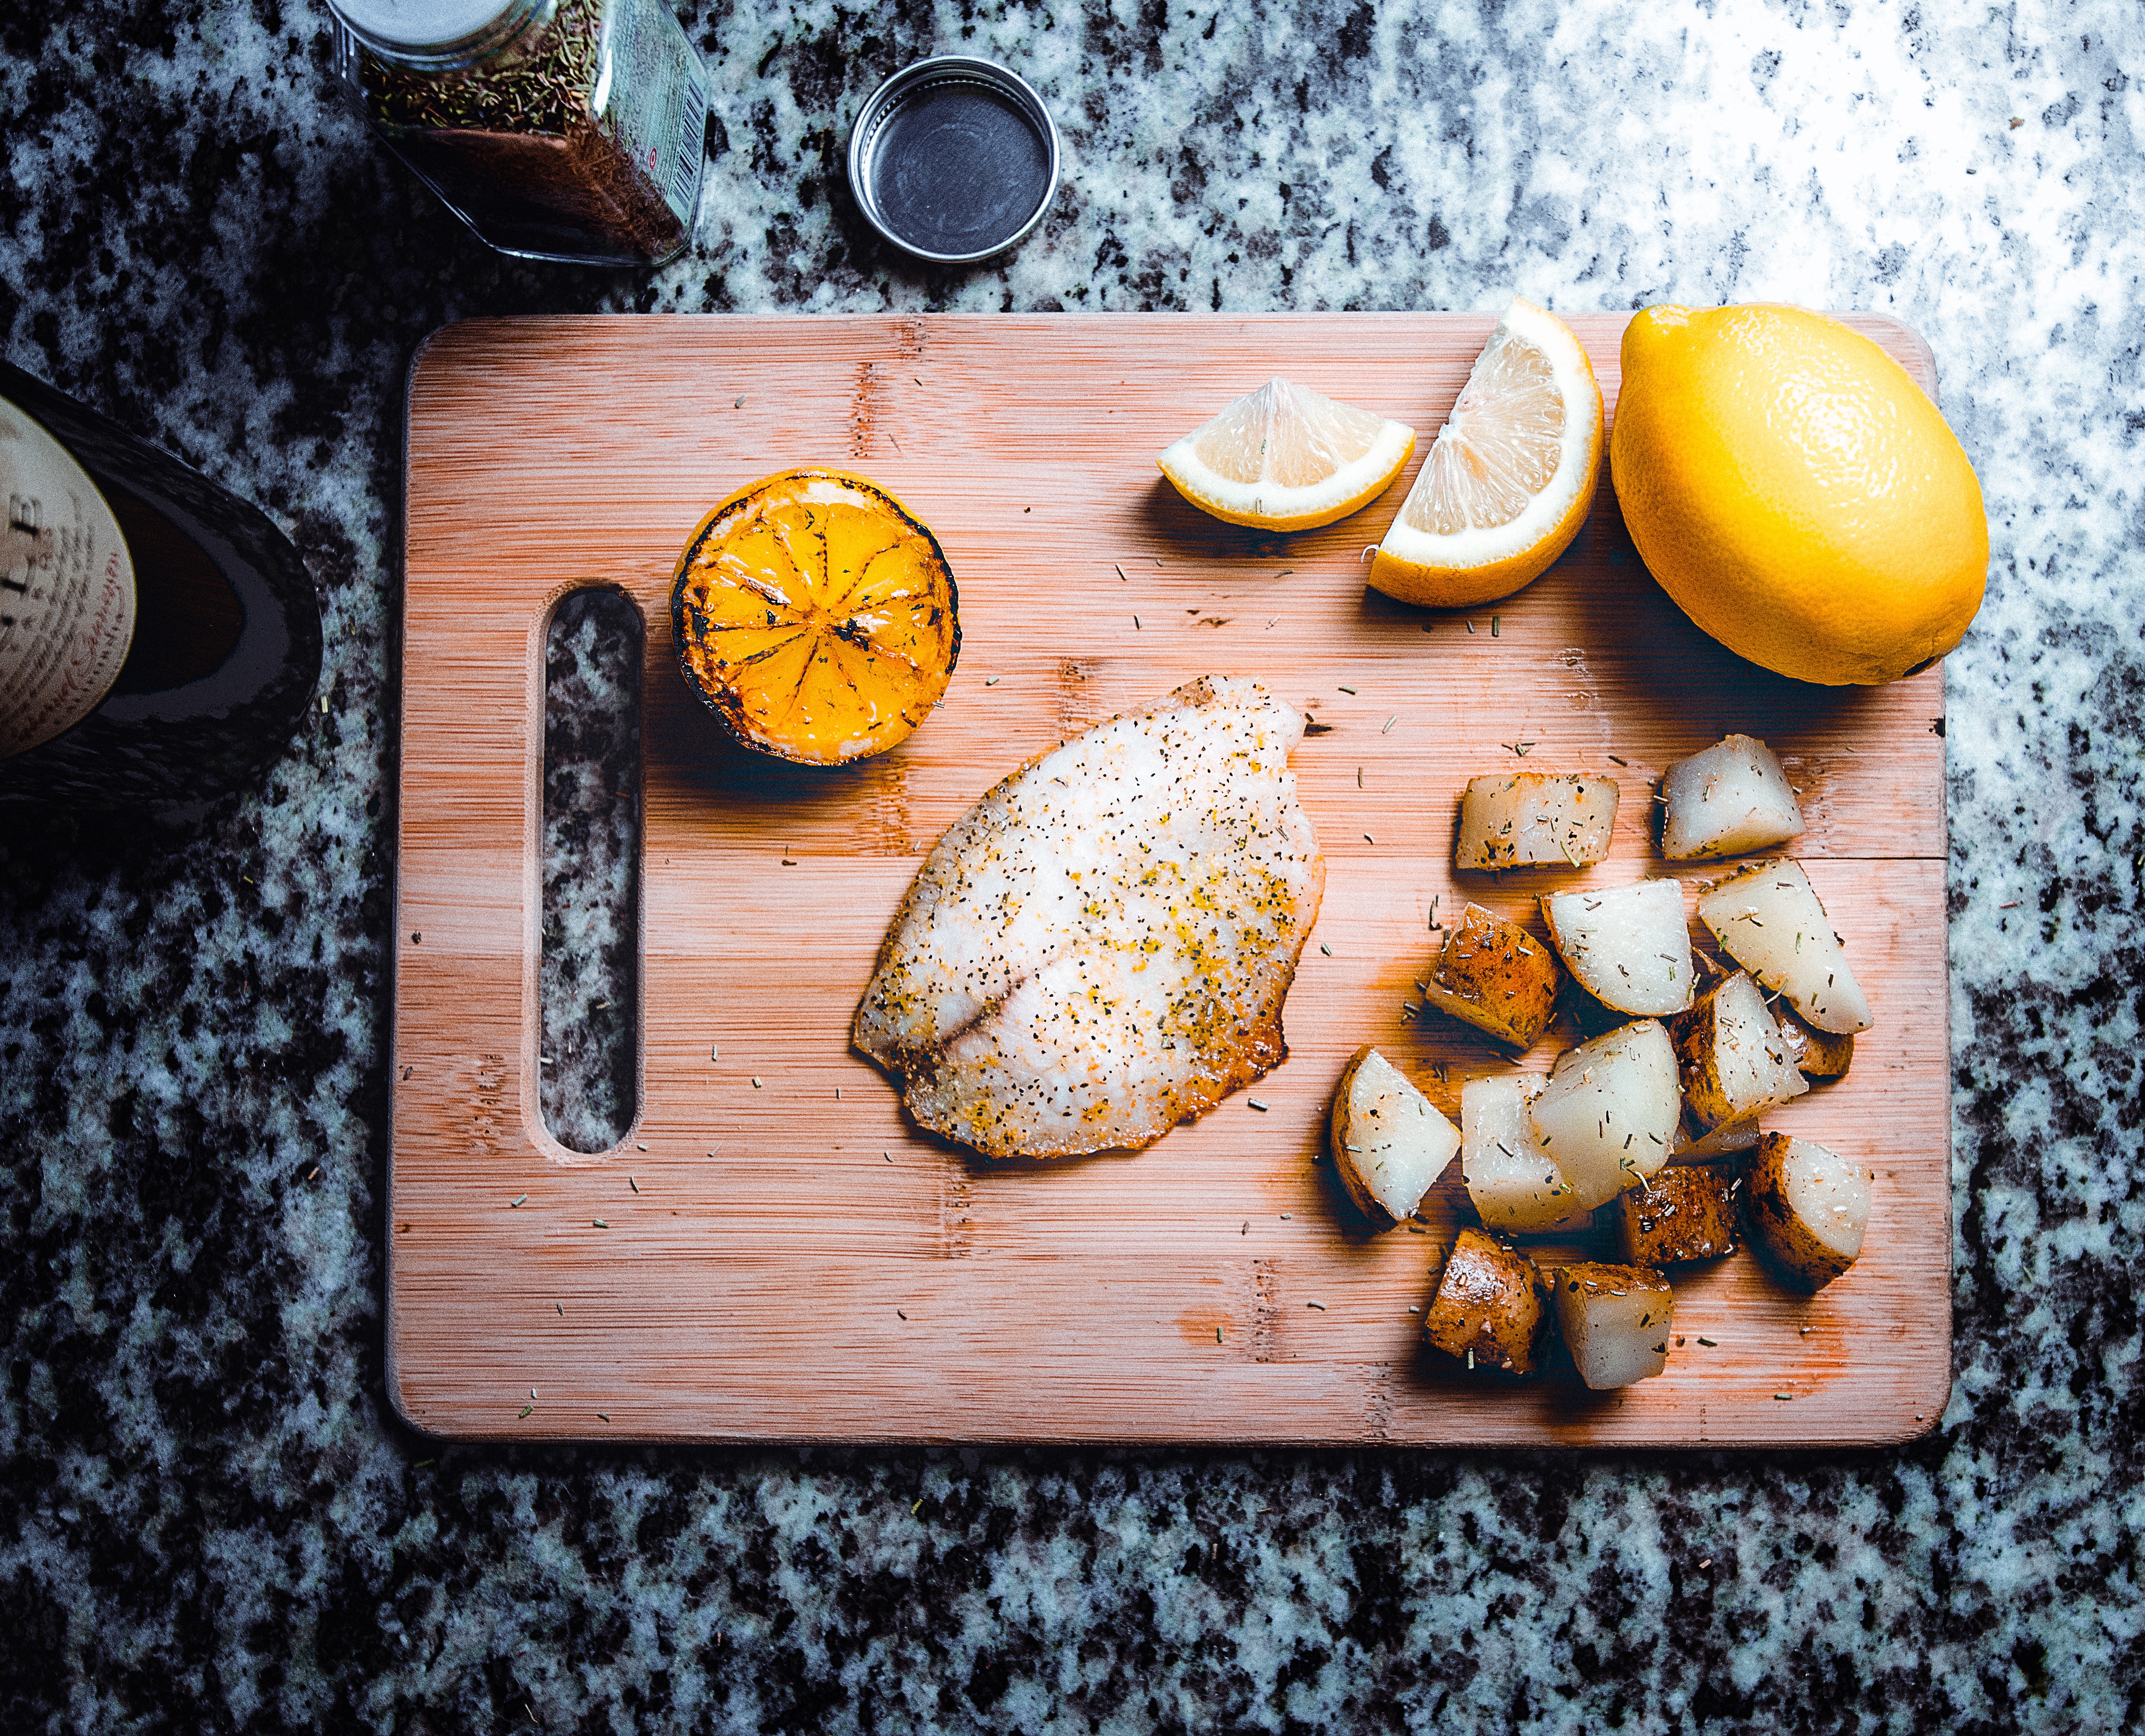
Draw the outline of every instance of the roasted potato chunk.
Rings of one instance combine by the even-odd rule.
[[[1695,1164],[1667,1166],[1640,1186],[1621,1194],[1610,1208],[1618,1247],[1625,1261],[1640,1266],[1657,1267],[1720,1258],[1735,1251],[1740,1178],[1724,1166]]]
[[[1583,1228],[1590,1222],[1590,1209],[1576,1204],[1572,1190],[1553,1158],[1542,1146],[1528,1111],[1546,1082],[1537,1075],[1519,1074],[1467,1081],[1461,1090],[1462,1176],[1471,1199],[1484,1224],[1495,1231],[1544,1233]]]
[[[1650,1175],[1666,1162],[1681,1113],[1674,1049],[1659,1022],[1642,1019],[1560,1055],[1530,1112],[1540,1143],[1550,1152],[1572,1192],[1571,1205],[1591,1209]]]
[[[1805,1077],[1815,1078],[1831,1078],[1844,1076],[1851,1067],[1854,1047],[1854,1035],[1818,1032],[1784,1007],[1774,1007],[1775,1020],[1790,1060]]]
[[[1357,1050],[1340,1079],[1330,1117],[1331,1142],[1337,1172],[1353,1203],[1381,1227],[1389,1227],[1410,1216],[1460,1148],[1461,1132],[1372,1046]]]
[[[1581,866],[1606,859],[1618,799],[1618,786],[1615,779],[1588,774],[1521,773],[1478,777],[1469,781],[1462,797],[1455,865],[1462,871],[1491,871],[1533,865]]]
[[[1461,1230],[1446,1262],[1426,1321],[1426,1338],[1436,1347],[1466,1361],[1471,1369],[1489,1368],[1524,1375],[1537,1372],[1548,1308],[1546,1282],[1531,1261],[1479,1230]]]
[[[1558,1326],[1585,1384],[1595,1390],[1617,1388],[1660,1374],[1665,1370],[1673,1322],[1674,1293],[1661,1274],[1645,1266],[1588,1262],[1557,1269],[1551,1275]]]
[[[1443,948],[1422,988],[1426,1002],[1522,1051],[1534,1045],[1553,1017],[1560,978],[1551,949],[1521,928],[1471,902],[1465,907],[1460,923],[1446,931]]]
[[[1555,952],[1575,981],[1603,1005],[1630,1015],[1664,1017],[1690,1007],[1693,992],[1694,967],[1680,883],[1674,879],[1651,879],[1616,888],[1585,889],[1544,896],[1540,902]]]
[[[1781,858],[1742,868],[1701,894],[1697,903],[1700,917],[1727,953],[1767,989],[1784,995],[1797,1014],[1819,1031],[1846,1035],[1869,1028],[1873,1022],[1868,1001],[1849,968],[1838,938],[1800,863]]]
[[[1712,748],[1670,765],[1663,777],[1660,839],[1661,853],[1673,860],[1716,858],[1770,847],[1799,833],[1804,827],[1799,803],[1779,760],[1762,740],[1733,734]]]
[[[1746,1181],[1749,1223],[1752,1236],[1776,1271],[1790,1284],[1814,1291],[1845,1272],[1859,1256],[1867,1226],[1870,1201],[1870,1175],[1823,1146],[1774,1132],[1764,1135]]]
[[[1704,1131],[1750,1119],[1808,1091],[1808,1083],[1789,1060],[1786,1045],[1761,993],[1746,974],[1738,972],[1715,986],[1689,1010],[1670,1022],[1685,1103],[1695,1122]]]

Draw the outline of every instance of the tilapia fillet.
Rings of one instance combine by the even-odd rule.
[[[906,1104],[918,1123],[993,1157],[1049,1157],[1148,1144],[1284,1059],[1282,1006],[1321,900],[1325,867],[1287,761],[1306,720],[1250,680],[1207,676],[1146,711],[1118,717],[1049,750],[989,791],[930,851],[897,914],[853,1025],[854,1044],[903,1079]]]

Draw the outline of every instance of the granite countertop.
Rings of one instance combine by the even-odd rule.
[[[690,251],[652,274],[529,265],[490,254],[368,138],[331,86],[323,12],[308,0],[89,1],[0,20],[8,136],[0,200],[0,326],[7,354],[264,506],[304,552],[326,617],[326,700],[263,784],[178,838],[92,846],[64,824],[0,832],[0,1719],[7,1730],[804,1730],[2116,1729],[2145,1718],[2139,1571],[2139,1192],[2140,579],[2145,22],[2130,6],[1690,3],[1107,7],[679,7],[715,85],[709,187]],[[1022,1450],[506,1450],[438,1445],[396,1420],[383,1388],[382,1315],[401,380],[424,335],[470,315],[600,311],[1487,308],[1515,289],[1562,311],[1769,298],[1896,314],[1930,342],[1946,410],[1982,476],[1993,542],[1988,604],[1948,666],[1956,1313],[1953,1393],[1935,1433],[1899,1451],[1735,1455]],[[955,49],[1020,67],[1060,119],[1067,171],[1044,226],[1002,265],[924,272],[877,246],[846,196],[840,158],[854,104],[897,65]]]

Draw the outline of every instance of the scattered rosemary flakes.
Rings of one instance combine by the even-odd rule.
[[[913,1516],[918,1512],[923,1503],[919,1497],[912,1505],[911,1512]]]
[[[1389,734],[1397,720],[1397,714],[1390,715],[1381,731],[1381,734]]]
[[[1138,616],[1135,614],[1132,618],[1136,630],[1142,630],[1142,624]]]
[[[1306,1309],[1314,1309],[1319,1311],[1327,1311],[1324,1304],[1315,1301],[1311,1301],[1306,1303]]]
[[[1792,1401],[1793,1394],[1783,1392],[1776,1392],[1772,1395],[1774,1400],[1779,1401]]]
[[[1329,957],[1332,956],[1330,947],[1321,942],[1321,953]]]
[[[604,1421],[607,1424],[610,1423],[612,1420],[610,1415],[605,1413],[595,1413],[599,1420]]]
[[[1718,1347],[1715,1341],[1704,1336],[1699,1336],[1696,1341],[1698,1344],[1709,1347]]]
[[[1629,763],[1619,756],[1611,754],[1607,756],[1610,762],[1620,766],[1627,766]]]
[[[1476,634],[1476,630],[1473,623],[1471,619],[1466,622],[1467,631],[1471,635]]]
[[[632,1191],[637,1194],[640,1192],[636,1178],[629,1173],[629,1181]]]
[[[1493,615],[1491,629],[1492,637],[1500,637],[1501,634],[1501,615]]]
[[[1339,691],[1348,694],[1352,696],[1356,694],[1357,689],[1352,686],[1341,684],[1338,688]]]
[[[1223,1342],[1223,1336],[1222,1329],[1217,1326],[1216,1329],[1216,1341],[1218,1346]]]
[[[636,1150],[644,1153],[649,1149],[644,1142],[636,1142]]]
[[[437,1463],[436,1458],[433,1458],[417,1462],[412,1466],[413,1470],[427,1468]]]
[[[610,1226],[606,1219],[596,1218],[592,1220],[592,1226],[606,1229]]]
[[[1252,1108],[1263,1112],[1269,1110],[1270,1105],[1263,1100],[1253,1097],[1247,1097],[1247,1103]]]
[[[1128,582],[1128,579],[1121,564],[1112,563],[1122,582]]]
[[[1368,843],[1376,844],[1376,838],[1366,831],[1363,834]]]
[[[525,1203],[528,1196],[525,1193],[508,1202],[510,1208],[518,1207]]]
[[[520,1414],[519,1420],[525,1419],[533,1410],[534,1405],[525,1405]]]
[[[719,1059],[719,1045],[711,1045],[709,1054],[709,1057],[712,1062]]]
[[[753,1088],[762,1088],[762,1080],[757,1076],[752,1076],[750,1081]]]
[[[998,684],[1000,677],[994,676],[989,678],[986,678],[983,684],[987,687],[993,686]]]

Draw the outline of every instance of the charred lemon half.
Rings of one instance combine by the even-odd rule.
[[[834,470],[804,469],[783,472],[741,489],[707,515],[679,558],[672,594],[673,629],[684,676],[732,734],[749,748],[799,763],[844,764],[883,751],[909,735],[946,690],[961,644],[955,580],[936,537],[889,494],[865,478]]]

